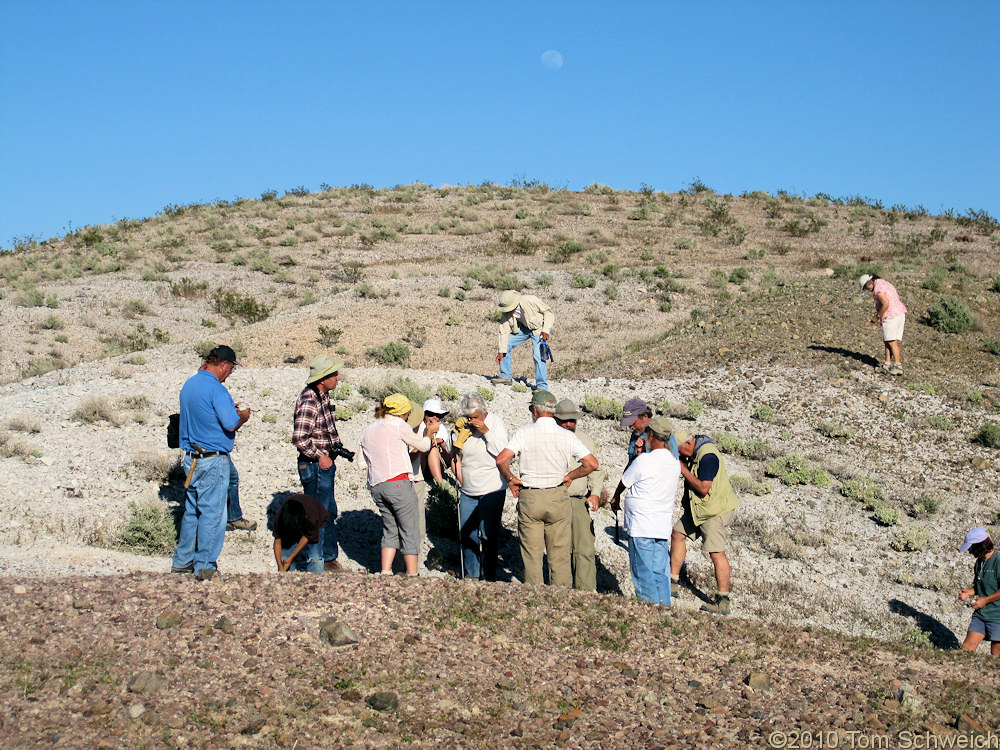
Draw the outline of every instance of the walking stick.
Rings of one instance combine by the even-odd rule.
[[[460,561],[460,579],[464,581],[464,550],[461,515],[460,500],[460,493],[459,496],[456,500],[456,505],[458,521]]]

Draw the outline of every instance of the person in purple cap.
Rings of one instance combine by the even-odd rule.
[[[644,400],[636,396],[626,401],[623,410],[623,416],[620,422],[620,427],[631,428],[631,433],[628,448],[628,458],[627,467],[640,454],[646,451],[648,441],[646,437],[648,425],[652,418],[652,410]],[[679,458],[676,442],[671,432],[668,447],[675,459]]]
[[[995,657],[1000,657],[1000,559],[986,529],[982,527],[975,527],[968,532],[960,548],[961,552],[969,552],[975,558],[973,587],[960,589],[959,598],[974,610],[962,649],[968,651],[975,651],[985,638],[991,641],[991,654]]]

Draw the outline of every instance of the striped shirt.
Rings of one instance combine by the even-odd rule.
[[[336,425],[336,407],[330,403],[328,392],[321,395],[317,389],[310,385],[303,390],[297,400],[294,412],[292,441],[302,456],[308,459],[317,460],[324,455],[328,455],[334,444],[341,442]]]

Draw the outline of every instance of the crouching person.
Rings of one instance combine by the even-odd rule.
[[[274,540],[274,555],[279,572],[286,572],[290,570],[318,573],[324,572],[324,561],[321,541],[321,532],[324,528],[329,516],[328,512],[315,497],[305,494],[296,494],[281,502],[274,518],[272,529]]]
[[[625,471],[613,497],[613,507],[617,508],[625,491],[625,528],[629,536],[629,557],[631,573],[636,595],[639,599],[667,606],[671,605],[669,570],[670,560],[669,540],[671,536],[674,502],[681,474],[681,465],[670,449],[671,424],[663,417],[657,417],[648,422],[649,451],[638,454]]]

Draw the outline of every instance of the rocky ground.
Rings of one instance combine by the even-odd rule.
[[[758,743],[777,730],[899,735],[899,731],[955,731],[960,714],[995,731],[997,667],[988,657],[957,654],[969,619],[954,591],[969,582],[972,561],[955,550],[967,528],[997,522],[997,450],[971,441],[983,425],[997,422],[1000,380],[986,342],[997,335],[996,240],[943,218],[812,201],[702,195],[574,194],[520,191],[486,200],[473,188],[450,191],[337,192],[241,206],[192,208],[134,225],[105,227],[0,259],[6,285],[0,304],[4,380],[0,396],[0,491],[9,508],[0,532],[4,679],[14,698],[0,714],[0,736],[23,746],[312,746],[389,744],[652,746]],[[668,613],[633,601],[626,551],[614,543],[614,517],[606,508],[595,513],[600,589],[597,596],[522,586],[513,502],[507,502],[501,583],[482,585],[423,568],[418,581],[375,578],[379,527],[360,463],[337,465],[345,576],[277,576],[263,519],[271,498],[298,489],[290,437],[292,407],[312,355],[326,348],[349,360],[338,398],[344,441],[352,449],[371,417],[372,393],[401,376],[428,392],[485,390],[511,430],[526,422],[527,389],[490,386],[493,298],[509,270],[557,309],[552,390],[581,404],[598,396],[620,403],[639,394],[686,428],[717,436],[743,501],[733,527],[734,617],[720,622],[696,612],[713,587],[711,567],[694,545],[689,560],[695,587]],[[226,384],[254,413],[236,440],[244,511],[260,530],[228,533],[218,580],[201,586],[168,573],[169,557],[140,555],[120,541],[132,507],[175,508],[181,493],[163,437],[181,384],[199,365],[194,345],[205,339],[236,344],[245,363]],[[909,307],[904,378],[876,375],[877,333],[864,325],[868,303],[852,284],[858,262],[890,270]],[[966,334],[945,334],[922,322],[933,288],[960,295],[978,319]],[[594,436],[612,490],[623,468],[626,433],[595,409],[579,427]],[[276,307],[262,323],[227,320],[212,304],[215,286],[238,289]],[[348,624],[361,643],[336,650],[319,640],[320,621],[328,616]],[[366,351],[389,341],[408,343],[410,367],[381,367]],[[425,545],[457,568],[457,547],[446,535],[431,533]],[[827,226],[794,239],[781,226],[813,217]],[[375,692],[395,693],[398,706],[379,711],[365,702]],[[168,610],[181,616],[177,627],[157,629],[157,617]],[[761,691],[742,682],[759,671],[772,683]],[[518,352],[516,374],[530,374],[528,353]],[[733,220],[712,235],[722,205]]]

